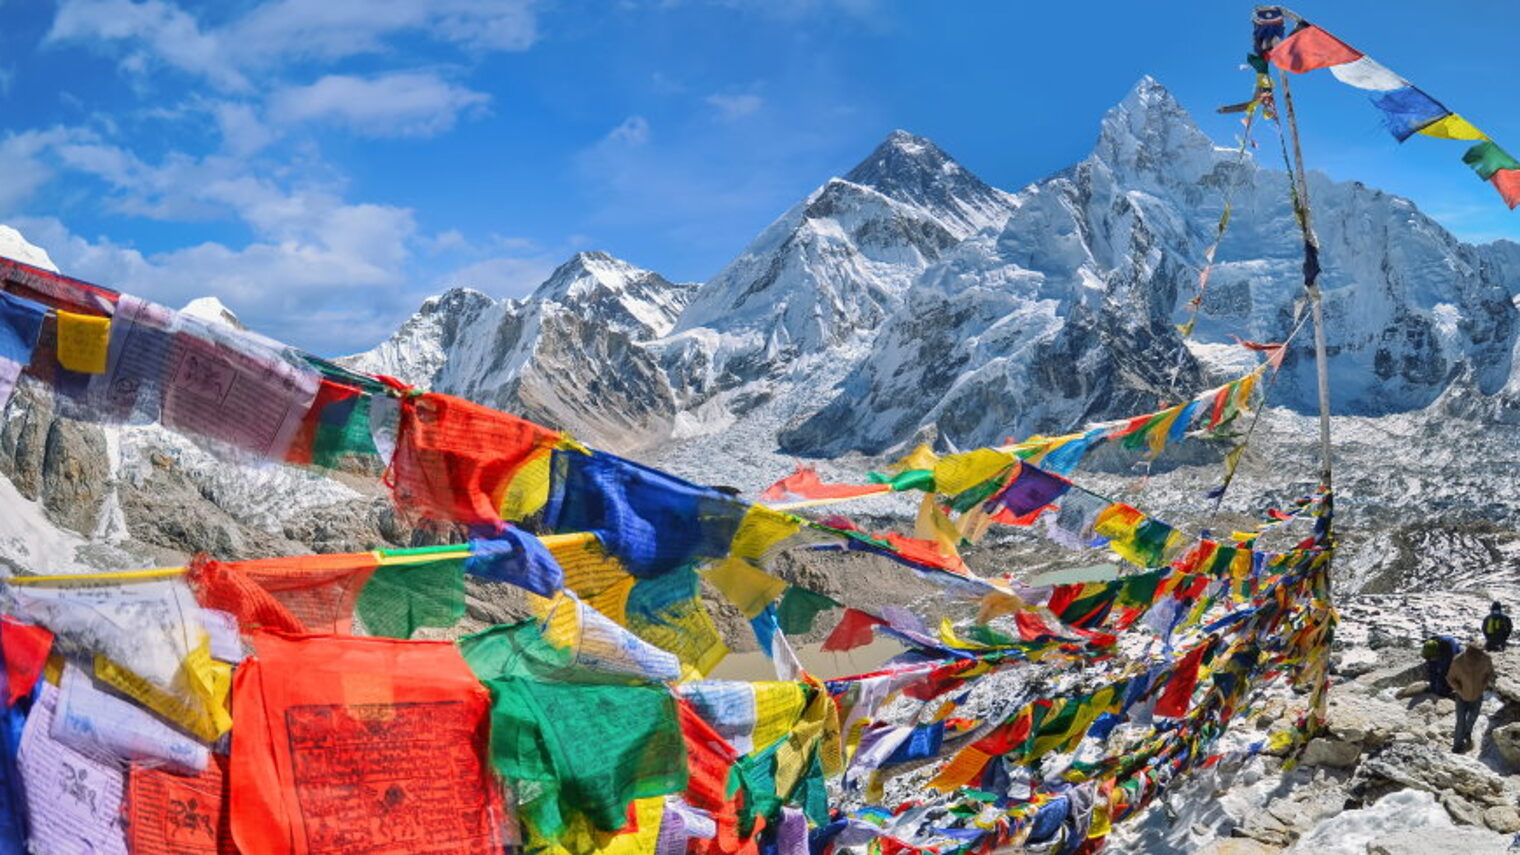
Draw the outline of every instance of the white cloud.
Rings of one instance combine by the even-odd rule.
[[[122,68],[134,74],[148,75],[160,64],[203,77],[222,90],[247,91],[255,74],[289,61],[329,61],[385,51],[388,39],[412,31],[477,52],[526,50],[537,40],[535,0],[267,0],[224,26],[204,29],[196,18],[167,0],[62,0],[47,39],[51,42],[77,41],[96,45],[123,44]]]
[[[223,149],[236,156],[248,156],[264,148],[276,140],[277,134],[264,124],[253,105],[241,102],[216,102],[209,107],[217,123],[223,142]]]
[[[220,88],[238,90],[249,89],[248,79],[234,66],[228,44],[217,34],[203,32],[195,19],[175,5],[161,0],[146,0],[140,3],[129,0],[63,0],[47,37],[47,41],[124,42],[131,46],[122,61],[124,68],[140,73],[148,73],[154,60],[205,78]]]
[[[0,141],[0,215],[15,212],[31,198],[36,191],[53,177],[53,170],[43,158],[52,148],[69,139],[74,132],[62,127],[46,130],[31,130],[10,134]]]
[[[641,146],[647,143],[650,137],[650,127],[648,121],[642,116],[634,115],[629,117],[609,132],[604,142],[632,146]]]
[[[489,102],[490,96],[448,82],[432,72],[399,72],[367,78],[345,75],[327,75],[311,85],[289,87],[276,91],[270,98],[270,115],[279,122],[317,121],[340,124],[360,134],[377,137],[432,136],[452,128],[460,112],[479,108]]]
[[[706,97],[705,102],[717,110],[721,118],[731,121],[746,116],[755,112],[763,105],[763,100],[760,96],[753,94],[742,94],[734,95],[714,94]]]

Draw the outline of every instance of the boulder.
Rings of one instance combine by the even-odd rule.
[[[1467,800],[1453,793],[1441,793],[1438,799],[1453,821],[1459,825],[1480,826],[1485,825],[1485,815],[1483,809]]]
[[[1354,743],[1369,749],[1376,748],[1393,741],[1395,734],[1410,727],[1410,713],[1403,705],[1379,699],[1360,692],[1348,690],[1332,693],[1327,710],[1326,726],[1330,735],[1343,742]]]
[[[1508,851],[1509,838],[1493,832],[1475,828],[1434,828],[1404,830],[1375,839],[1367,844],[1367,855],[1505,855]]]
[[[1307,745],[1302,756],[1302,763],[1307,766],[1325,766],[1333,768],[1349,768],[1356,765],[1362,749],[1355,743],[1338,739],[1314,738]]]
[[[1428,741],[1396,741],[1380,753],[1364,760],[1357,768],[1356,776],[1360,789],[1374,791],[1407,788],[1434,793],[1454,793],[1475,804],[1484,807],[1507,803],[1508,796],[1504,779],[1473,756],[1453,754],[1445,744]]]
[[[1513,834],[1520,831],[1520,811],[1509,805],[1496,805],[1483,812],[1483,821],[1491,829],[1502,834]]]
[[[1449,716],[1454,714],[1456,708],[1455,701],[1450,698],[1441,698],[1436,702],[1435,709],[1436,716]]]
[[[1499,726],[1491,731],[1490,735],[1496,748],[1512,772],[1520,772],[1520,722]]]
[[[1423,679],[1402,686],[1395,694],[1395,698],[1400,699],[1406,699],[1415,697],[1425,692],[1428,685]]]

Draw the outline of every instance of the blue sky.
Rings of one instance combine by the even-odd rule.
[[[894,127],[929,136],[989,183],[1013,190],[1084,157],[1103,113],[1147,72],[1169,87],[1216,140],[1228,143],[1238,126],[1212,110],[1249,95],[1250,76],[1239,68],[1248,45],[1250,4],[1202,0],[1175,3],[829,0],[235,0],[195,4],[178,0],[0,0],[0,217],[49,251],[66,272],[174,305],[204,294],[218,295],[255,328],[326,355],[361,349],[383,337],[427,295],[459,283],[499,296],[521,296],[575,249],[603,249],[679,281],[708,279],[770,221],[828,177],[847,171]],[[1302,0],[1294,8],[1419,85],[1510,148],[1520,150],[1520,113],[1513,106],[1520,4],[1499,0],[1421,6],[1364,0]],[[1462,143],[1420,138],[1396,145],[1363,95],[1320,71],[1295,81],[1310,166],[1407,196],[1466,239],[1520,238],[1520,220],[1461,164]]]

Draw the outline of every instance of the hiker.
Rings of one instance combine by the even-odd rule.
[[[1501,603],[1496,601],[1492,603],[1490,613],[1482,623],[1482,632],[1485,638],[1485,650],[1492,652],[1503,651],[1506,647],[1508,638],[1512,630],[1512,621],[1503,611]]]
[[[1425,664],[1428,691],[1440,697],[1451,697],[1451,690],[1445,675],[1457,651],[1455,639],[1448,636],[1431,636],[1423,642],[1421,651]]]
[[[1470,641],[1464,650],[1454,658],[1447,673],[1447,680],[1455,695],[1456,703],[1456,717],[1453,752],[1463,753],[1472,748],[1471,735],[1486,691],[1494,678],[1492,660],[1477,641]]]

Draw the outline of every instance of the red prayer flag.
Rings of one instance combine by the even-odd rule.
[[[1154,715],[1180,717],[1187,713],[1197,683],[1199,666],[1202,658],[1211,645],[1206,642],[1200,644],[1182,658],[1175,667],[1171,678],[1155,706]]]
[[[413,517],[476,525],[492,525],[501,523],[500,504],[514,476],[536,452],[554,447],[561,434],[529,421],[448,395],[428,393],[403,399],[395,452],[385,482],[391,487],[398,510]]]
[[[1511,210],[1520,205],[1520,170],[1510,169],[1500,169],[1493,173],[1489,180],[1499,192],[1504,201]]]
[[[1217,428],[1222,418],[1225,407],[1235,388],[1235,384],[1231,383],[1221,387],[1215,395],[1213,403],[1209,425],[1210,430]]]
[[[311,406],[303,418],[284,457],[286,462],[299,465],[311,465],[313,448],[323,411],[328,406],[358,396],[359,390],[324,379],[320,380],[318,390]]]
[[[1243,340],[1237,336],[1232,336],[1239,345],[1251,351],[1267,354],[1267,364],[1274,369],[1280,368],[1285,355],[1285,343],[1274,343]]]
[[[230,758],[232,836],[241,852],[271,855],[360,852],[370,855],[410,855],[421,852],[447,852],[453,855],[491,855],[502,851],[502,806],[487,756],[490,698],[453,643],[313,635],[293,637],[257,632],[254,636],[255,654],[235,672],[233,694],[238,724]]]
[[[53,634],[44,627],[21,622],[10,616],[0,616],[0,651],[3,655],[8,687],[7,706],[13,706],[18,700],[31,692],[44,669],[52,645]]]
[[[1268,58],[1283,70],[1295,73],[1301,73],[1354,61],[1363,57],[1362,53],[1347,45],[1321,28],[1310,25],[1299,29],[1272,48]]]
[[[886,625],[884,621],[863,612],[847,608],[838,624],[821,646],[821,650],[827,652],[844,652],[864,646],[872,642],[874,636],[873,627],[880,625]]]
[[[377,564],[374,552],[316,555],[231,562],[211,561],[202,556],[193,561],[187,576],[202,606],[232,613],[244,630],[259,629],[295,633],[320,632],[346,635],[352,632],[352,617],[357,599]]]
[[[1005,722],[985,737],[972,746],[995,756],[1005,754],[1023,745],[1027,739],[1032,727],[1032,711],[1026,708],[1014,720]]]
[[[1032,611],[1024,610],[1018,612],[1014,617],[1022,641],[1034,641],[1041,638],[1054,637],[1061,637],[1060,633],[1051,628],[1042,618]]]
[[[821,499],[842,499],[881,493],[890,491],[890,486],[883,484],[855,485],[823,484],[815,468],[798,463],[794,472],[769,486],[761,495],[762,501],[773,502],[790,497],[806,500]]]
[[[232,839],[227,807],[230,794],[226,779],[226,756],[213,754],[206,770],[195,776],[183,776],[133,762],[129,770],[125,806],[128,845],[131,852],[158,855],[239,855]]]

